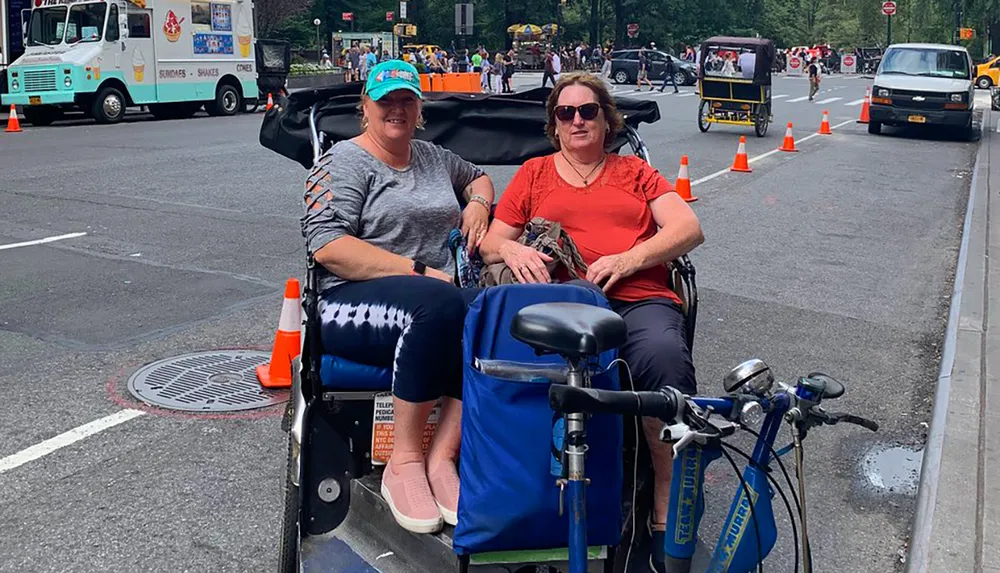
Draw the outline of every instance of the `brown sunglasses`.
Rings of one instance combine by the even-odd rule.
[[[565,122],[573,121],[578,111],[581,118],[588,121],[596,118],[601,109],[600,104],[591,102],[580,106],[559,105],[555,109],[555,115],[558,120]]]

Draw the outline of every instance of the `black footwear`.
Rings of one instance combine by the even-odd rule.
[[[664,560],[665,560],[664,546],[665,542],[665,531],[651,531],[651,548],[649,564],[651,573],[666,573]]]

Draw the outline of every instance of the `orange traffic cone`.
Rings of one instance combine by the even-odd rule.
[[[270,362],[256,367],[257,377],[263,387],[270,388],[287,388],[291,386],[291,361],[300,354],[301,347],[300,338],[301,319],[300,308],[300,282],[294,278],[289,278],[286,284],[281,313]]]
[[[860,117],[857,123],[864,124],[869,123],[870,101],[870,88],[866,87],[866,95],[863,104]]]
[[[9,117],[7,125],[5,132],[10,133],[19,132],[23,131],[20,126],[19,120],[17,116],[15,105],[11,103]]]
[[[746,141],[745,136],[741,136],[740,139],[737,153],[731,171],[746,172],[753,172],[748,163],[748,157],[746,151]]]
[[[791,152],[795,152],[799,151],[795,148],[795,143],[792,131],[793,125],[791,121],[787,125],[786,132],[782,146],[778,148],[780,151]]]
[[[273,98],[271,93],[268,93],[268,97],[266,107],[266,111],[267,111],[271,110],[274,105]]]
[[[820,129],[818,133],[824,135],[828,135],[832,134],[829,122],[828,111],[823,111],[823,117]]]
[[[691,184],[688,171],[688,155],[682,155],[680,167],[675,187],[679,196],[687,202],[693,202],[698,200],[698,198],[693,196],[691,190]]]

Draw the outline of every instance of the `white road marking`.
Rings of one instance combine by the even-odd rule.
[[[726,168],[696,180],[691,183],[692,187],[709,181],[730,172],[730,168]],[[775,149],[760,155],[748,158],[748,163],[752,163],[759,160],[780,152],[780,149]],[[809,140],[820,135],[819,133],[814,133],[794,141],[796,145]],[[831,127],[831,130],[834,130],[845,125],[856,122],[854,120],[847,120]]]
[[[808,96],[803,96],[801,97],[788,100],[788,103],[794,103],[804,101],[808,99]]]
[[[650,94],[650,97],[662,97],[667,96],[672,94],[672,92],[659,92],[661,93]]]
[[[698,95],[694,92],[684,92],[679,94],[678,93],[677,97],[686,97]]]
[[[864,98],[860,98],[862,99],[855,100],[844,104],[846,106],[856,106],[860,105],[865,101]]]
[[[843,99],[840,97],[831,97],[826,99],[816,102],[819,104],[825,104],[834,102]]]
[[[6,250],[21,247],[30,246],[48,243],[61,240],[75,238],[83,236],[87,234],[86,232],[78,232],[41,239],[17,243],[0,245],[0,250]]]
[[[100,419],[90,422],[32,446],[10,456],[0,459],[0,474],[42,457],[90,436],[145,414],[142,410],[125,409]]]
[[[998,121],[997,126],[995,131],[998,133],[1000,133],[1000,119],[998,119]]]
[[[772,100],[785,98],[788,97],[788,94],[780,94],[778,95],[774,95],[772,96]]]

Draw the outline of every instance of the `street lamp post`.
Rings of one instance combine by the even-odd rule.
[[[320,27],[321,21],[318,17],[312,21],[316,28],[317,46],[317,58],[318,64],[322,65],[322,56],[321,52],[322,50],[320,32]]]

